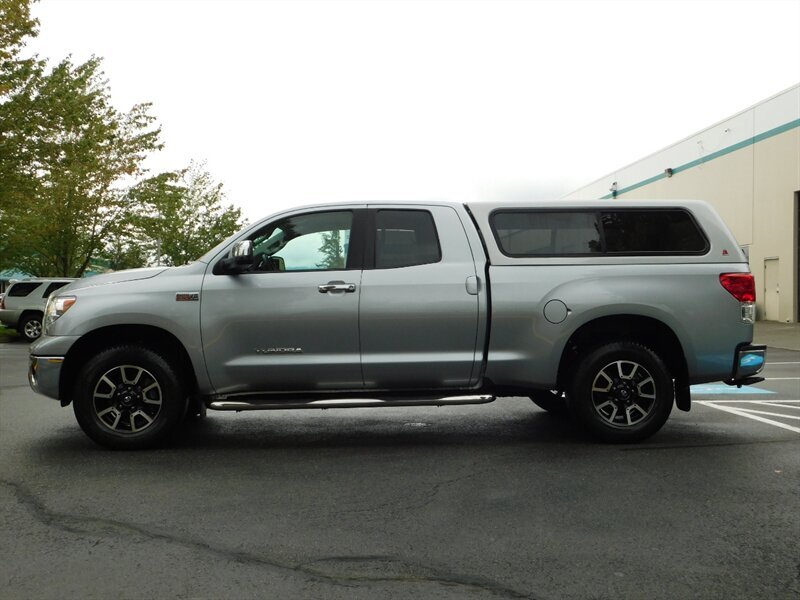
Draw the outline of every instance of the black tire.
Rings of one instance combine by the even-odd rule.
[[[665,423],[672,409],[675,394],[671,374],[662,359],[652,350],[637,343],[625,341],[612,343],[597,348],[583,357],[574,375],[569,396],[569,406],[577,422],[596,438],[609,443],[626,443],[642,441],[656,433]]]
[[[569,414],[569,408],[566,400],[560,391],[537,391],[535,395],[529,396],[533,403],[550,414],[561,417]]]
[[[133,345],[122,345],[102,351],[87,362],[78,374],[74,390],[73,407],[76,418],[83,431],[97,443],[111,449],[137,449],[153,447],[163,442],[180,422],[186,409],[186,394],[177,370],[161,355],[150,349]]]
[[[18,324],[18,332],[27,342],[33,342],[41,336],[42,330],[42,322],[43,316],[39,313],[29,313],[22,318]]]

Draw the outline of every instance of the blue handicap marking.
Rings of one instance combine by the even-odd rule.
[[[690,386],[691,395],[737,395],[760,394],[774,394],[775,392],[765,389],[748,386],[744,386],[740,388],[723,384],[699,384]]]

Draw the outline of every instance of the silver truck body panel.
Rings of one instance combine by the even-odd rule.
[[[486,311],[485,291],[472,294],[467,289],[468,279],[477,277],[473,254],[458,213],[453,207],[434,206],[429,208],[435,220],[441,245],[442,259],[437,263],[399,268],[366,270],[362,274],[360,319],[362,367],[365,387],[371,389],[417,388],[421,389],[466,388],[478,382],[473,367],[480,358],[482,336],[477,335],[481,310]],[[380,205],[380,208],[406,208],[405,205]]]
[[[682,344],[692,382],[717,381],[730,377],[733,369],[733,349],[738,343],[751,340],[752,326],[741,322],[739,304],[719,283],[717,276],[723,272],[747,272],[746,265],[697,264],[687,273],[686,265],[664,264],[629,264],[624,266],[596,264],[592,265],[550,266],[490,267],[492,298],[492,325],[486,376],[495,382],[522,387],[554,388],[563,350],[571,335],[582,326],[603,316],[634,315],[656,319],[671,328]],[[564,322],[552,323],[545,318],[544,308],[552,300],[561,300],[569,310]]]
[[[210,266],[203,285],[201,308],[203,344],[209,378],[216,393],[227,394],[282,390],[357,389],[363,387],[359,351],[358,313],[361,271],[345,271],[254,273],[235,275],[212,275]],[[355,293],[319,293],[318,286],[337,280],[356,284]]]
[[[200,302],[178,302],[175,295],[180,292],[200,292],[206,264],[193,263],[182,267],[125,271],[79,280],[59,290],[57,296],[77,295],[79,300],[69,309],[68,318],[57,319],[50,329],[30,348],[33,355],[65,356],[74,342],[86,334],[103,328],[122,325],[155,327],[170,333],[180,341],[190,358],[200,389],[211,390],[206,373],[200,335]],[[114,339],[110,337],[107,344],[113,345]]]

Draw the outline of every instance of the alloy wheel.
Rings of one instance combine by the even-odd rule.
[[[616,427],[631,427],[646,419],[655,406],[657,389],[654,378],[646,368],[637,362],[625,360],[618,360],[604,366],[597,374],[592,382],[591,397],[594,410],[606,423]]]
[[[118,434],[134,434],[146,430],[155,422],[161,411],[163,399],[162,389],[156,378],[144,368],[133,365],[119,365],[105,372],[98,380],[93,390],[92,399],[96,418],[107,428]]]

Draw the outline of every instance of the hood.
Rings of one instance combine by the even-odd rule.
[[[140,280],[152,278],[168,269],[170,267],[157,267],[155,268],[144,268],[119,271],[111,273],[93,276],[80,279],[59,290],[59,294],[63,291],[70,291],[109,284]]]

